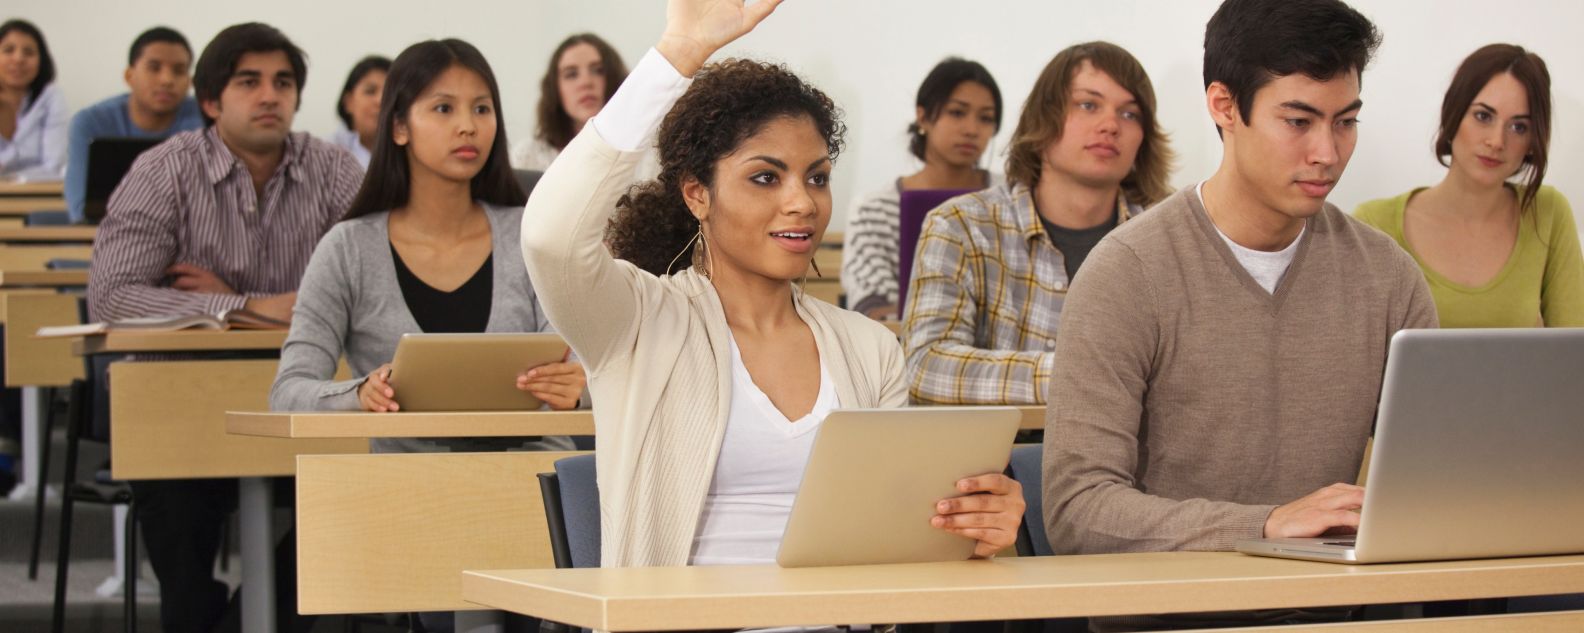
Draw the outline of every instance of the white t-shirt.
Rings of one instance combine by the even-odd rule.
[[[1295,256],[1298,247],[1307,229],[1307,221],[1299,234],[1288,246],[1279,251],[1273,252],[1262,251],[1248,248],[1236,243],[1217,226],[1217,233],[1225,242],[1237,260],[1257,283],[1269,293],[1273,294]],[[1195,189],[1202,206],[1205,206],[1202,190],[1204,182],[1200,182]],[[1216,226],[1212,219],[1211,225]]]
[[[819,425],[829,413],[839,407],[838,396],[822,358],[820,364],[820,386],[816,402],[809,413],[796,421],[789,421],[753,381],[742,360],[737,344],[730,342],[733,379],[727,427],[693,545],[690,565],[728,565],[773,564]]]

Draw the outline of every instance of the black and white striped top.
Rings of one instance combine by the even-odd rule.
[[[303,133],[289,134],[281,163],[258,196],[247,168],[225,145],[213,128],[177,134],[139,157],[112,196],[95,241],[88,290],[90,317],[97,321],[143,317],[211,314],[242,307],[249,297],[294,292],[320,237],[346,212],[364,176],[357,161],[344,150]],[[196,265],[213,273],[239,294],[208,294],[171,289],[167,268],[177,263]]]

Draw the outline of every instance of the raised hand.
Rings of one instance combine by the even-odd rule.
[[[757,0],[750,5],[741,0],[670,0],[668,4],[666,28],[655,48],[684,76],[692,76],[708,59],[713,53],[751,31],[780,4],[781,0]]]

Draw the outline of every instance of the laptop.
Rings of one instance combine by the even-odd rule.
[[[544,403],[529,393],[516,388],[516,377],[524,371],[542,364],[565,361],[570,348],[557,333],[536,333],[429,334],[409,333],[400,338],[393,362],[390,380],[400,410],[410,412],[441,411],[510,411],[539,409]]]
[[[961,478],[1005,471],[1022,414],[1015,407],[924,407],[920,408],[836,410],[821,422],[778,550],[777,563],[783,567],[880,564],[964,560],[972,555],[976,542],[930,525],[938,500],[962,495],[954,486]]]
[[[123,137],[102,137],[94,139],[89,143],[84,198],[84,217],[91,224],[98,224],[105,216],[109,199],[138,156],[143,152],[167,139],[161,138]]]
[[[1584,381],[1584,328],[1550,329],[1457,329],[1400,331],[1391,339],[1359,528],[1355,536],[1248,540],[1236,544],[1241,553],[1343,563],[1371,563],[1584,553]]]

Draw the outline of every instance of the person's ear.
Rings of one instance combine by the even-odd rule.
[[[401,117],[396,117],[392,129],[392,140],[398,146],[404,147],[410,142],[410,129],[405,120]]]
[[[932,122],[928,119],[926,109],[919,105],[916,109],[916,118],[915,123],[921,135],[927,135],[929,128],[932,127]]]
[[[1239,121],[1241,116],[1236,98],[1225,84],[1218,81],[1210,84],[1206,91],[1206,105],[1212,119],[1219,128],[1224,131],[1232,130]]]
[[[693,216],[702,224],[707,221],[711,208],[711,195],[710,188],[694,177],[688,176],[684,180],[680,188],[683,199]]]
[[[134,72],[135,66],[129,65],[125,70],[123,76],[124,82],[131,88],[131,78]]]
[[[212,120],[218,120],[222,111],[218,98],[211,100],[201,100],[200,105],[206,117]]]

